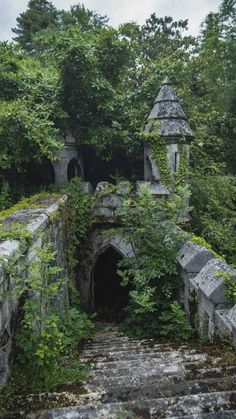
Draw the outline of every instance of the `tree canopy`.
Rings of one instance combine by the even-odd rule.
[[[85,178],[94,182],[117,178],[142,179],[143,144],[140,135],[146,118],[163,78],[167,75],[171,79],[196,136],[191,148],[190,161],[190,178],[195,212],[193,229],[215,243],[217,234],[213,221],[219,223],[222,218],[231,219],[229,230],[235,235],[235,199],[233,195],[236,170],[236,143],[235,139],[236,125],[235,77],[236,61],[236,13],[234,0],[223,0],[217,12],[208,14],[202,24],[199,37],[187,36],[188,20],[175,21],[171,16],[162,17],[153,13],[142,26],[133,22],[128,22],[115,29],[109,25],[108,18],[87,9],[78,3],[68,11],[58,10],[48,0],[30,0],[27,9],[17,19],[17,26],[13,29],[15,43],[0,42],[0,180],[2,187],[8,182],[11,190],[16,185],[19,174],[24,174],[24,181],[31,178],[29,167],[32,162],[40,165],[46,159],[54,159],[61,144],[61,134],[71,132],[76,139],[79,152],[85,163]],[[223,197],[204,194],[208,187],[208,182],[218,190],[227,189],[230,202],[230,212],[224,211]],[[225,244],[216,242],[216,249],[224,252]],[[230,254],[235,253],[236,243],[232,238]],[[207,223],[196,215],[202,211],[207,218]],[[203,210],[202,201],[206,202]]]

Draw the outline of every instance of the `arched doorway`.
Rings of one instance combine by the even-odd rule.
[[[70,160],[67,167],[67,180],[71,180],[73,178],[78,176],[81,177],[81,171],[80,167],[76,158],[74,158]]]
[[[118,322],[124,319],[125,314],[124,310],[128,303],[128,288],[121,285],[121,279],[117,272],[119,262],[122,258],[121,254],[112,247],[111,246],[98,256],[94,269],[93,274],[94,298],[94,311],[97,315],[96,319],[99,321],[114,322]]]

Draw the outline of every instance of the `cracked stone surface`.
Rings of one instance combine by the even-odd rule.
[[[82,384],[87,394],[79,395],[76,399],[70,398],[73,402],[72,406],[27,414],[27,419],[85,419],[100,418],[113,419],[164,418],[175,419],[179,418],[192,419],[204,418],[208,419],[231,418],[236,418],[236,365],[229,365],[214,349],[206,350],[197,342],[177,344],[172,342],[163,341],[130,339],[119,331],[117,327],[107,324],[100,324],[94,338],[85,345],[80,360],[91,365],[90,381]]]

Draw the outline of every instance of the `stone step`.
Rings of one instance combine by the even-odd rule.
[[[154,399],[166,397],[183,396],[183,395],[205,393],[230,390],[236,388],[236,376],[227,376],[229,377],[214,378],[198,380],[181,381],[176,383],[172,383],[170,382],[160,385],[160,382],[138,386],[121,386],[110,387],[102,399],[102,403],[113,403],[117,401],[122,402],[146,399]],[[91,390],[89,384],[87,389]]]
[[[221,392],[183,396],[179,397],[166,398],[143,400],[136,402],[93,404],[94,405],[81,406],[57,409],[35,413],[26,416],[27,419],[95,419],[102,419],[133,418],[151,418],[153,419],[177,417],[177,418],[189,416],[195,418],[200,418],[202,414],[215,413],[221,413],[224,419],[224,410],[229,411],[233,411],[236,407],[236,391],[229,391],[227,392]]]
[[[185,367],[188,363],[183,364],[183,360],[180,358],[173,359],[153,359],[145,361],[140,358],[140,364],[138,365],[131,366],[124,363],[123,367],[117,368],[106,368],[92,369],[90,375],[91,377],[104,378],[104,379],[110,377],[135,376],[144,374],[145,375],[149,373],[149,372],[154,373],[160,373],[160,375],[163,370],[163,373],[171,373],[176,371],[180,369],[186,372]],[[198,360],[195,360],[196,368],[198,368]],[[193,363],[191,360],[191,366]]]
[[[147,351],[144,349],[132,349],[127,351],[123,350],[114,352],[101,353],[93,352],[83,352],[80,357],[80,362],[88,362],[92,364],[99,363],[107,363],[123,361],[135,360],[156,359],[157,361],[165,359],[169,359],[176,360],[180,359],[184,362],[193,362],[191,363],[201,362],[202,363],[208,361],[211,363],[211,358],[208,357],[207,354],[198,354],[188,353],[182,354],[176,351],[167,351],[163,352]],[[217,359],[212,358],[213,362],[215,359],[215,363],[219,363]]]
[[[130,358],[117,359],[116,361],[98,361],[90,364],[92,367],[93,371],[97,371],[101,370],[103,371],[116,369],[117,370],[127,368],[136,368],[143,367],[143,364],[154,368],[157,364],[162,365],[169,364],[170,362],[183,363],[191,366],[196,364],[200,366],[202,362],[203,364],[207,359],[205,354],[198,355],[192,354],[186,354],[185,356],[181,356],[178,352],[166,352],[155,355],[154,353],[152,357],[148,353],[148,357],[146,354],[139,355],[130,359]]]
[[[107,390],[112,387],[121,386],[125,387],[128,386],[145,386],[149,384],[157,385],[155,383],[163,384],[183,381],[187,381],[200,380],[210,378],[227,378],[229,376],[236,374],[236,367],[229,367],[222,370],[221,368],[211,368],[201,369],[197,371],[189,372],[186,375],[186,371],[182,365],[176,365],[174,364],[164,370],[162,369],[158,372],[149,371],[146,373],[138,373],[134,375],[129,375],[105,377],[101,377],[97,378],[94,376],[89,382],[89,388],[95,390],[99,387]]]
[[[231,419],[236,418],[236,411],[232,410],[223,410],[223,411],[201,414],[194,415],[174,416],[169,417],[168,419]]]

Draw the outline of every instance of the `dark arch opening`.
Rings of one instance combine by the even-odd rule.
[[[98,321],[115,322],[119,322],[123,320],[125,316],[125,312],[124,310],[128,303],[128,298],[129,288],[121,285],[121,277],[117,274],[118,262],[123,258],[113,247],[109,247],[101,254],[99,256],[95,265],[93,279],[94,277],[94,312],[98,314],[96,318]]]
[[[45,160],[42,165],[42,176],[41,174],[42,184],[46,186],[47,186],[50,184],[55,183],[55,172],[52,164],[49,160]]]
[[[81,171],[80,167],[76,158],[72,158],[68,164],[67,169],[67,180],[71,180],[73,178],[78,176],[81,177]]]

